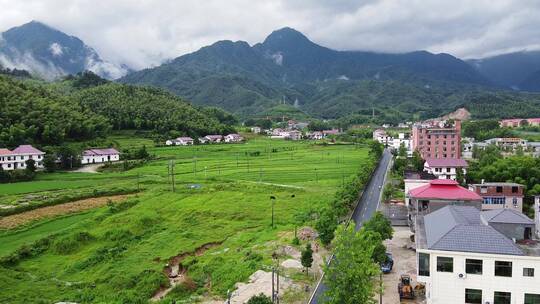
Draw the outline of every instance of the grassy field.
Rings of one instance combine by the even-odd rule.
[[[163,300],[166,304],[174,297],[180,298],[200,294],[223,296],[237,282],[244,281],[255,271],[271,264],[271,253],[279,246],[290,242],[295,225],[312,225],[314,212],[331,200],[336,189],[369,161],[368,148],[351,145],[318,145],[308,142],[273,141],[262,138],[255,138],[244,144],[148,148],[156,158],[143,166],[121,173],[57,173],[40,175],[35,182],[6,185],[0,187],[3,198],[69,191],[82,191],[87,188],[100,190],[115,187],[142,188],[137,196],[122,204],[109,206],[69,216],[46,220],[12,231],[0,231],[0,256],[4,256],[4,266],[0,267],[0,303],[52,303],[60,301],[72,301],[82,303],[145,303],[160,287],[169,284],[162,269],[170,258],[181,254],[193,252],[205,245],[212,244],[207,251],[186,258],[182,263],[194,283],[189,290],[176,290]],[[275,197],[276,229],[270,227],[271,211],[270,195]],[[167,168],[174,162],[175,193]],[[116,138],[117,142],[136,146],[136,140],[129,138]]]

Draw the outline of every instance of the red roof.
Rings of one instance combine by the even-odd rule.
[[[30,145],[20,145],[11,152],[14,154],[46,154]]]
[[[426,161],[429,167],[468,167],[468,163],[463,159],[457,158],[427,158]]]
[[[426,185],[413,189],[409,191],[409,196],[413,198],[432,199],[457,200],[464,200],[469,201],[482,200],[482,197],[476,193],[465,188],[460,186],[456,181],[444,179],[438,179],[430,181],[430,184]]]
[[[9,150],[4,148],[0,148],[0,155],[10,155],[13,153]]]

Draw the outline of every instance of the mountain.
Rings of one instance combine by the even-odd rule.
[[[540,91],[540,82],[538,76],[540,72],[540,51],[524,51],[511,53],[480,59],[467,60],[474,68],[487,78],[496,83],[517,90]]]
[[[127,83],[158,86],[169,90],[198,104],[219,106],[242,116],[262,116],[285,104],[310,115],[326,118],[340,117],[344,114],[378,105],[379,98],[367,89],[371,84],[379,88],[381,84],[390,83],[398,87],[408,87],[405,93],[412,91],[408,96],[415,96],[428,88],[434,92],[436,88],[490,86],[491,82],[464,61],[447,54],[434,54],[422,51],[400,54],[392,54],[356,51],[337,51],[318,45],[299,32],[291,28],[284,28],[273,32],[261,43],[251,46],[245,42],[220,41],[157,67],[131,73],[118,81]],[[409,97],[405,96],[393,96],[395,104]],[[379,95],[391,95],[381,91]],[[436,100],[441,103],[445,104],[445,100]],[[344,91],[336,88],[345,87]]]
[[[43,78],[51,80],[67,74],[75,74],[86,70],[90,70],[103,77],[110,79],[119,78],[127,73],[126,67],[115,65],[102,59],[95,50],[76,37],[67,35],[62,32],[37,21],[33,21],[26,24],[12,28],[0,34],[0,64],[6,68],[27,70]]]
[[[147,130],[161,137],[185,135],[202,136],[209,134],[225,134],[234,132],[233,126],[238,122],[231,115],[219,109],[195,106],[176,96],[157,88],[145,88],[111,82],[101,79],[89,72],[85,72],[53,83],[36,80],[26,80],[19,77],[0,75],[0,147],[11,147],[26,143],[41,145],[59,145],[68,141],[87,140],[108,135],[111,129],[122,130]]]

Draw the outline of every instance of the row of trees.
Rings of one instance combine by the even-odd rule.
[[[374,295],[383,291],[378,287],[382,285],[377,279],[380,273],[380,264],[386,261],[386,248],[382,242],[393,237],[393,231],[390,221],[383,216],[380,212],[376,212],[372,218],[364,223],[362,228],[358,231],[354,230],[354,222],[347,226],[341,225],[337,228],[336,237],[332,244],[334,249],[334,257],[330,264],[325,267],[325,282],[327,289],[325,296],[325,303],[336,304],[377,303]]]

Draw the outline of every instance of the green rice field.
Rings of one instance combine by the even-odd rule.
[[[348,180],[364,165],[370,162],[367,146],[341,144],[317,144],[313,142],[294,142],[256,137],[243,144],[223,144],[183,147],[147,147],[156,158],[143,165],[125,172],[103,173],[85,173],[63,172],[47,174],[41,173],[35,181],[0,185],[0,199],[2,205],[17,204],[47,197],[126,189],[139,192],[126,202],[50,219],[46,219],[12,230],[0,230],[0,254],[3,258],[0,268],[0,303],[53,303],[62,301],[84,303],[145,303],[161,288],[170,284],[163,270],[169,258],[186,253],[191,253],[206,245],[205,250],[186,257],[181,263],[190,279],[189,287],[176,288],[160,302],[169,303],[174,299],[190,303],[198,296],[223,298],[235,283],[245,281],[254,272],[270,265],[272,252],[284,244],[290,244],[295,226],[313,226],[315,212],[331,200],[337,188]],[[275,197],[275,228],[271,227],[271,196]],[[117,142],[136,146],[136,139],[119,138]]]

